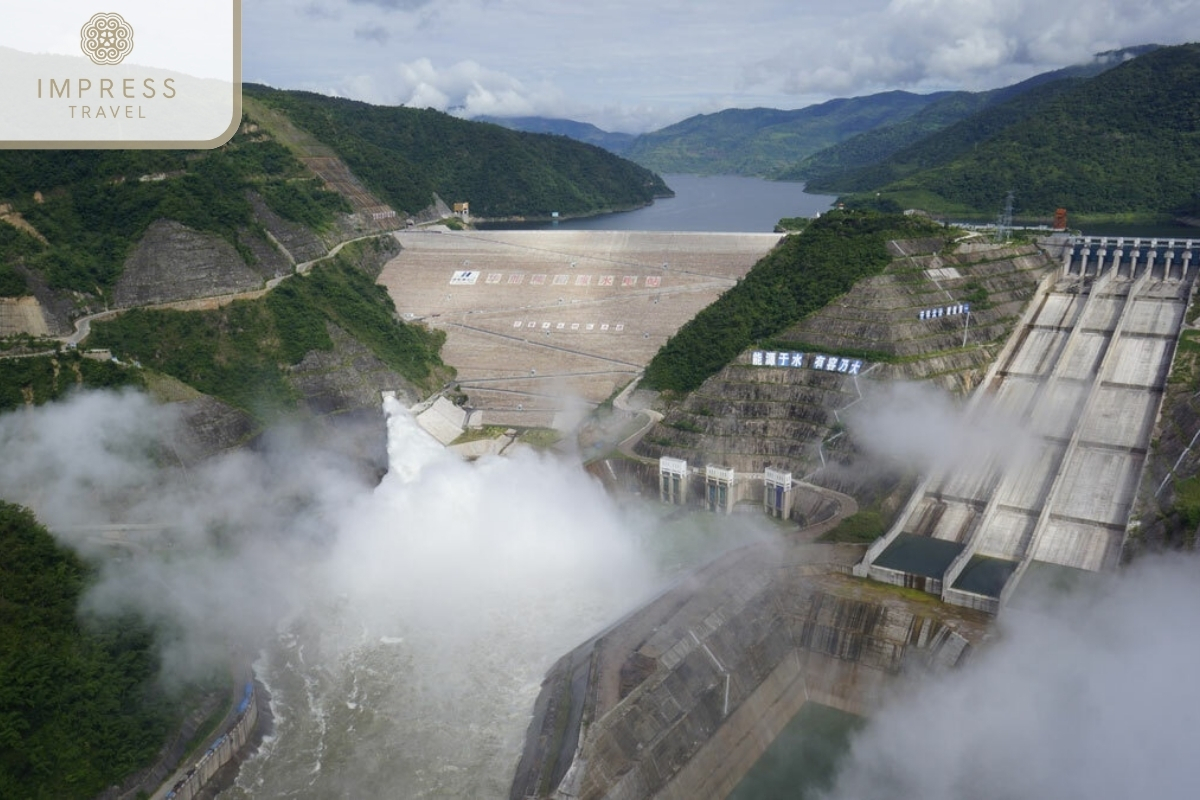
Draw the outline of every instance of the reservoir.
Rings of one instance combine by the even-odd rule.
[[[676,192],[675,197],[658,199],[652,205],[636,210],[576,219],[565,219],[558,222],[479,224],[479,229],[544,229],[721,232],[771,232],[780,219],[786,217],[812,217],[829,209],[836,200],[836,196],[805,193],[803,183],[772,181],[757,178],[729,175],[704,176],[680,174],[663,175],[668,187]]]

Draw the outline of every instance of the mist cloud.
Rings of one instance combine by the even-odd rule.
[[[547,653],[568,647],[653,587],[656,577],[636,524],[615,509],[598,485],[581,471],[531,453],[468,464],[439,447],[394,400],[388,410],[390,472],[377,488],[366,484],[346,456],[320,446],[303,427],[272,431],[255,450],[243,449],[185,468],[175,449],[187,441],[175,411],[136,393],[100,392],[0,417],[0,497],[29,506],[60,540],[103,563],[101,579],[86,597],[87,608],[103,614],[134,610],[171,632],[167,669],[185,678],[227,658],[230,646],[244,654],[256,652],[286,619],[328,620],[334,609],[344,622],[321,635],[331,642],[386,636],[422,636],[445,652],[469,649],[494,637],[498,617],[536,614],[541,626],[534,638]],[[127,541],[115,548],[101,541],[119,535]],[[104,528],[115,524],[136,526],[119,534]]]
[[[869,453],[898,463],[903,468],[914,468],[925,474],[942,474],[992,463],[1013,469],[1029,462],[1037,454],[1038,440],[1029,429],[1028,421],[1014,418],[984,396],[972,412],[943,392],[924,383],[879,383],[862,381],[863,401],[841,414],[855,443]]]
[[[1200,563],[1194,555],[1180,555],[1141,563],[1119,576],[1107,576],[1076,597],[1040,600],[1041,611],[1008,610],[1000,620],[996,638],[961,669],[926,680],[883,706],[857,738],[828,800],[870,800],[892,798],[1028,800],[1043,798],[1091,800],[1195,798],[1200,779],[1195,766],[1195,729],[1200,720],[1200,685],[1192,677],[1200,656],[1200,639],[1194,636],[1194,610],[1200,602]]]

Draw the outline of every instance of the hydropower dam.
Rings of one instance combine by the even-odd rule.
[[[726,798],[799,709],[810,701],[855,714],[869,713],[903,669],[916,665],[951,667],[963,662],[988,638],[991,620],[1032,579],[1113,571],[1119,564],[1170,369],[1200,266],[1200,242],[1192,240],[1061,238],[1051,246],[1062,262],[1044,279],[965,409],[968,415],[1002,414],[1019,420],[1028,441],[1019,458],[998,455],[925,476],[886,534],[867,550],[795,541],[783,547],[749,546],[726,556],[561,658],[544,681],[510,798]],[[922,590],[947,602],[935,604],[878,583]]]

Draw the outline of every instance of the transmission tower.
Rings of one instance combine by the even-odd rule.
[[[1010,240],[1013,223],[1012,218],[1014,199],[1014,192],[1011,190],[1007,192],[1004,208],[998,218],[996,229],[996,242],[1006,243]]]

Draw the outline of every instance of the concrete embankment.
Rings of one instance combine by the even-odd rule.
[[[153,795],[153,800],[192,800],[201,796],[206,789],[210,789],[223,770],[237,759],[245,755],[248,747],[253,744],[259,733],[260,710],[259,705],[259,693],[252,680],[245,684],[242,697],[234,712],[232,723],[218,736],[192,765],[178,772]]]
[[[680,798],[725,797],[804,703],[813,701],[856,714],[867,713],[904,668],[915,665],[950,666],[958,663],[986,633],[987,617],[976,612],[946,607],[845,575],[862,550],[846,546],[795,544],[745,547],[711,564],[596,639],[563,658],[548,674],[510,796],[636,800],[649,797]]]

